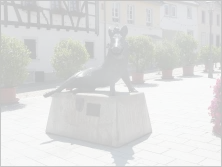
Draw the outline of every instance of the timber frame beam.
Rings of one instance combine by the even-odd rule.
[[[99,35],[99,4],[97,1],[93,2],[83,1],[81,8],[79,12],[74,11],[73,15],[73,11],[69,11],[69,8],[66,1],[62,0],[62,2],[65,8],[65,12],[58,15],[61,15],[61,21],[60,25],[53,25],[53,16],[55,16],[59,14],[54,14],[51,9],[42,7],[37,5],[35,5],[35,9],[23,8],[25,7],[21,4],[15,3],[15,1],[11,0],[13,1],[1,1],[1,6],[3,6],[4,12],[4,16],[2,21],[1,19],[1,24],[6,27],[9,25],[13,25],[16,29],[20,26],[24,26],[28,29],[31,27],[35,27],[38,29],[42,28],[46,28],[48,30],[53,29],[57,29],[58,31],[61,29],[65,29],[66,31],[73,30],[76,32],[79,31],[86,31],[88,34],[91,30],[91,32],[95,32],[95,34]],[[17,19],[17,21],[11,20],[9,20],[8,14],[9,10],[8,7],[10,6],[14,8]],[[89,17],[95,17],[95,27],[90,29],[89,24]],[[89,4],[95,6],[95,15],[91,14],[89,14]],[[69,26],[64,24],[64,16],[67,14],[71,23]],[[85,27],[80,27],[79,25],[82,17],[85,17]],[[26,14],[27,16],[27,22],[22,21],[21,13],[22,15]],[[45,19],[46,23],[41,23],[40,15],[42,14],[43,18]],[[35,23],[32,22],[31,17],[36,17],[37,22]],[[73,20],[73,16],[77,18],[76,27]],[[31,12],[36,12],[36,16],[31,16]],[[85,9],[85,13],[83,13],[84,8]],[[46,14],[46,13],[48,12],[48,18]]]

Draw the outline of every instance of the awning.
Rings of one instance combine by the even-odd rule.
[[[146,34],[142,34],[148,36],[154,39],[164,39],[156,35]]]

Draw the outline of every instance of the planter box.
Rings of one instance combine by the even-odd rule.
[[[137,84],[143,84],[144,82],[144,74],[142,73],[132,73],[132,83]]]
[[[12,87],[14,88],[0,88],[0,104],[9,104],[18,102],[19,100],[20,99],[16,98],[16,88]]]
[[[162,79],[172,79],[175,77],[172,76],[173,70],[162,70]]]

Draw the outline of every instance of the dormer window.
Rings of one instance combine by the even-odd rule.
[[[61,9],[62,7],[61,1],[51,1],[51,9]]]
[[[69,10],[72,11],[80,11],[80,2],[75,0],[71,1],[69,1]]]
[[[32,6],[36,5],[36,1],[23,1],[20,3],[24,6]]]
[[[32,0],[28,1],[21,1],[21,5],[23,10],[35,11],[38,10],[37,2],[35,1],[30,1]]]
[[[51,3],[51,9],[52,13],[57,14],[65,14],[66,12],[66,11],[62,6],[62,2],[58,0],[54,0],[50,1]]]

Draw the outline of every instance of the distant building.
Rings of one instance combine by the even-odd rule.
[[[198,5],[199,4],[194,1],[163,1],[163,5],[161,5],[160,12],[160,27],[162,28],[163,32],[163,39],[172,40],[175,36],[177,33],[182,32],[192,35],[197,41],[198,39],[198,26],[197,22],[198,18],[197,17]]]
[[[106,24],[108,31],[108,27],[116,27],[114,26],[122,27],[123,25],[127,25],[129,31],[128,36],[141,35],[146,35],[156,38],[154,37],[161,38],[162,36],[162,31],[160,27],[160,12],[159,14],[160,8],[160,4],[163,4],[159,1],[105,1],[107,2],[101,1],[100,4],[100,23]],[[106,18],[104,23],[104,14]],[[104,9],[106,10],[105,15],[104,13]],[[108,38],[108,33],[107,36]]]
[[[205,1],[197,1],[198,4],[199,2],[198,11],[198,33],[199,31],[198,38],[200,46],[209,45],[210,41],[210,12],[209,14],[210,7],[209,3],[208,3]],[[217,46],[217,47],[221,46],[221,6],[220,1],[215,1],[213,6],[212,19],[212,45]]]

